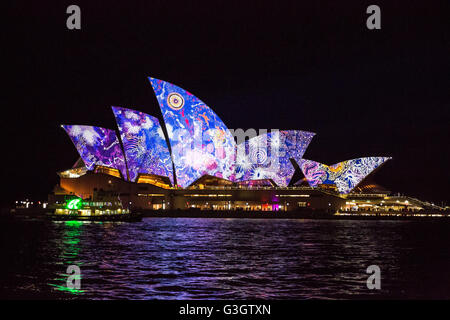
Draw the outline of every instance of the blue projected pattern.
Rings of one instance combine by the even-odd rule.
[[[75,125],[63,125],[63,127],[73,142],[88,170],[93,170],[96,165],[100,165],[112,168],[118,169],[124,178],[127,179],[126,169],[124,157],[118,138],[114,130],[107,129],[93,126]]]
[[[141,112],[121,107],[112,107],[119,130],[124,150],[130,177],[130,181],[135,181],[139,173],[152,174],[169,177],[173,186],[173,173],[172,162],[168,147],[161,127],[157,118]]]
[[[297,161],[301,159],[308,146],[315,134],[310,132],[295,130],[284,130],[280,131],[274,131],[254,137],[237,145],[236,168],[236,181],[243,181],[265,179],[271,179],[279,186],[288,186],[289,183],[294,173],[295,169],[290,160],[292,158]]]
[[[173,160],[176,172],[177,182],[181,187],[186,187],[199,178],[206,174],[227,179],[234,181],[235,151],[235,142],[231,133],[218,116],[203,102],[194,95],[170,83],[153,78],[149,78],[162,112],[171,146]]]
[[[329,166],[310,160],[302,159],[298,163],[306,179],[311,187],[316,187],[321,184],[335,184],[340,193],[348,193],[369,175],[375,169],[391,159],[390,157],[364,157],[345,161]]]

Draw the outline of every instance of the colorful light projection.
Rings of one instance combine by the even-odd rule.
[[[192,94],[170,83],[153,78],[149,78],[162,112],[169,138],[178,184],[182,187],[186,187],[205,174],[227,179],[234,180],[235,153],[235,142],[231,133],[218,116],[203,102]]]
[[[121,107],[112,107],[119,130],[124,150],[130,177],[130,181],[136,181],[139,173],[159,175],[169,177],[173,186],[173,170],[172,161],[164,135],[158,119],[145,113]]]
[[[117,169],[121,172],[122,176],[126,179],[127,175],[124,156],[117,136],[114,130],[107,129],[99,127],[79,125],[62,125],[74,144],[77,150],[85,164],[88,170],[93,170],[96,165],[100,165]]]
[[[335,184],[340,193],[348,193],[370,174],[375,169],[391,159],[390,157],[364,157],[345,161],[329,166],[310,160],[302,159],[298,163],[306,179],[311,187],[316,187],[321,184]]]
[[[294,173],[295,169],[290,160],[292,158],[297,161],[302,158],[304,153],[315,134],[315,133],[297,130],[284,130],[280,131],[272,131],[252,138],[237,146],[236,167],[236,181],[241,181],[267,179],[271,179],[279,186],[284,187],[288,185]]]

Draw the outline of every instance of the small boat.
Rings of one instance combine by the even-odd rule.
[[[46,214],[46,217],[52,220],[59,220],[66,221],[70,220],[85,221],[125,221],[134,222],[142,220],[142,213],[132,212],[127,208],[124,209],[120,201],[86,201],[80,198],[73,198],[63,202],[65,203],[55,205],[54,211]]]

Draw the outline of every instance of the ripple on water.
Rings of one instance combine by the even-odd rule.
[[[160,219],[144,219],[142,223],[83,223],[75,224],[34,221],[24,221],[0,226],[3,237],[3,261],[0,279],[2,297],[10,297],[120,299],[322,299],[371,298],[450,298],[450,254],[446,247],[450,240],[450,224],[369,221],[267,220],[241,219]],[[65,290],[66,268],[72,264],[80,265],[82,272],[82,291]],[[366,286],[366,267],[376,263],[382,270],[382,291],[369,291]]]

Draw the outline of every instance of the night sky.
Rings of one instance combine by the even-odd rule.
[[[70,1],[38,2],[14,1],[5,12],[7,27],[3,27],[2,52],[6,53],[3,77],[2,106],[3,151],[2,156],[2,204],[23,198],[44,199],[58,181],[56,171],[71,167],[78,158],[77,150],[59,124],[86,124],[116,129],[111,105],[134,108],[161,118],[161,112],[146,76],[151,76],[171,82],[195,94],[213,109],[229,128],[301,129],[317,133],[305,154],[305,158],[328,164],[363,156],[393,156],[392,160],[376,173],[373,180],[390,190],[432,201],[449,201],[450,39],[450,7],[447,1],[295,1],[291,2],[227,1],[220,5],[215,1],[192,4],[187,2],[153,1],[94,4],[90,1]],[[382,30],[366,29],[366,7],[374,3],[381,7]],[[66,9],[71,3],[81,6],[81,30],[68,30]]]

